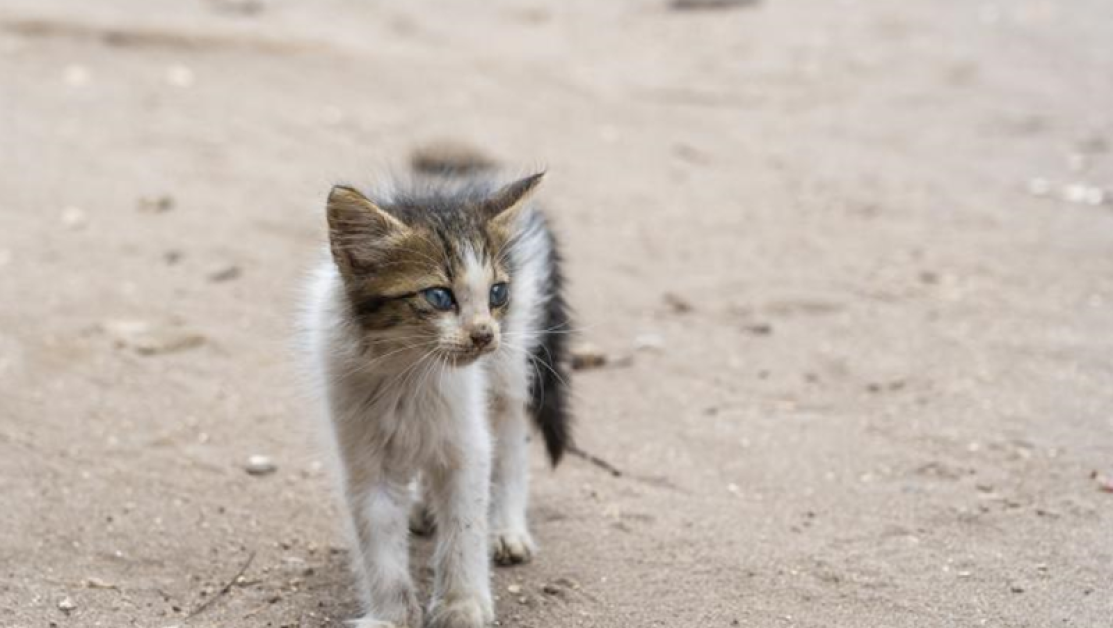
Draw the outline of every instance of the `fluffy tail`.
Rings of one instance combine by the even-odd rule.
[[[546,308],[541,343],[534,349],[533,358],[539,366],[537,376],[533,383],[531,409],[536,425],[543,437],[552,465],[556,466],[572,443],[571,422],[567,406],[568,386],[568,376],[565,368],[568,336],[571,327],[568,307],[563,296],[563,278],[560,267],[561,260],[554,241],[552,246],[548,292],[550,296]]]

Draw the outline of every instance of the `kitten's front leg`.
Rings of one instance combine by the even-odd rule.
[[[529,483],[529,458],[528,443],[529,429],[524,402],[498,397],[494,405],[495,452],[492,485],[491,526],[494,561],[501,565],[511,565],[530,561],[535,548],[527,525],[527,514]]]
[[[382,480],[365,480],[357,483],[349,480],[348,501],[356,538],[355,560],[360,578],[366,613],[363,618],[350,622],[354,628],[422,628],[422,611],[408,569],[408,514],[410,495],[404,484]]]
[[[495,619],[490,589],[489,547],[487,518],[488,514],[491,446],[484,417],[468,417],[468,434],[458,440],[453,463],[429,473],[430,489],[437,525],[437,545],[434,556],[435,578],[433,597],[429,610],[429,628],[480,628]]]

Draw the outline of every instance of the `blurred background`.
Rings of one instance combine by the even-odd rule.
[[[762,0],[694,0],[379,2],[368,0],[0,0],[0,626],[333,626],[356,612],[336,510],[312,437],[311,409],[292,357],[296,304],[306,270],[321,256],[324,194],[338,180],[370,185],[406,168],[414,149],[444,141],[480,148],[513,171],[544,165],[550,170],[540,197],[561,234],[586,362],[575,378],[579,445],[622,473],[574,457],[551,473],[537,450],[531,520],[542,551],[533,564],[494,573],[502,626],[1108,626],[1113,609],[1113,155],[1113,5],[1106,0]],[[416,543],[417,570],[426,583],[427,542]]]

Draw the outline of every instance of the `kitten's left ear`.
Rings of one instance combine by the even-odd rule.
[[[369,268],[379,261],[385,248],[409,231],[402,222],[381,208],[357,190],[348,186],[338,185],[331,189],[327,202],[327,214],[329,229],[329,241],[334,260],[342,275],[349,277],[362,268]]]
[[[540,172],[508,184],[501,188],[485,201],[482,208],[492,228],[509,230],[518,217],[544,176],[545,172]]]

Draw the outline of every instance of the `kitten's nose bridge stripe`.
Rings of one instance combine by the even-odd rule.
[[[461,258],[463,265],[460,279],[461,289],[461,305],[468,310],[466,318],[470,318],[480,313],[488,313],[488,295],[490,276],[490,272],[479,253],[472,246],[466,246],[462,252]]]

